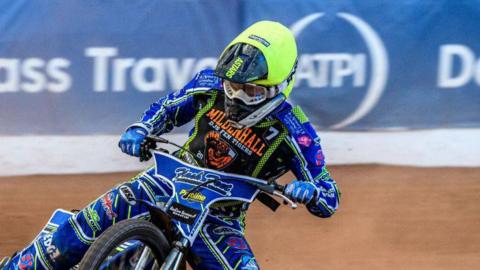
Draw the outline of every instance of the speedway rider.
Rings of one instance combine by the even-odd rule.
[[[291,170],[297,179],[287,185],[284,194],[296,202],[305,204],[309,212],[319,217],[329,217],[336,211],[339,201],[339,192],[325,165],[319,138],[307,118],[298,106],[292,107],[286,100],[293,88],[297,57],[296,42],[291,32],[278,22],[261,21],[250,26],[232,41],[222,53],[215,70],[205,70],[200,72],[182,89],[166,96],[151,105],[139,122],[132,124],[122,136],[119,145],[123,152],[138,157],[140,153],[140,145],[148,134],[161,135],[194,119],[194,126],[185,145],[189,151],[179,151],[175,155],[187,162],[217,170],[246,175],[272,181]],[[114,223],[127,218],[147,218],[148,210],[140,204],[130,205],[119,194],[118,187],[106,193],[70,218],[54,232],[37,239],[29,246],[10,260],[3,260],[4,269],[59,269],[67,269],[78,263],[96,237]],[[258,269],[258,265],[244,235],[244,218],[248,205],[238,201],[230,201],[214,205],[189,253],[189,263],[195,269]],[[154,176],[153,169],[148,169],[127,182],[136,198],[154,201],[171,194],[169,186]]]

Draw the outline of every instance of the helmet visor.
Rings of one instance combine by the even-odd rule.
[[[222,78],[238,83],[245,83],[264,78],[267,76],[268,70],[266,59],[260,50],[248,44],[242,43],[238,43],[229,48],[223,53],[218,61],[215,71],[216,75]]]

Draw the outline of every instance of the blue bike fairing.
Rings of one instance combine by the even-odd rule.
[[[266,181],[235,174],[227,173],[191,165],[168,154],[158,151],[154,151],[155,163],[155,177],[170,183],[175,195],[171,197],[167,205],[168,211],[173,218],[173,222],[182,235],[191,242],[196,238],[200,227],[209,212],[213,203],[224,200],[230,201],[233,200],[251,203],[254,199],[259,191],[257,187],[251,184],[268,185]],[[177,210],[170,212],[173,207]],[[181,212],[179,215],[175,211]]]

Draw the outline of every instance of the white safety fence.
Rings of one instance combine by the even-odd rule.
[[[480,129],[447,129],[438,130],[374,132],[319,132],[326,157],[327,164],[366,164],[371,163],[414,166],[453,167],[480,167]],[[0,137],[0,176],[15,175],[49,174],[84,173],[116,172],[141,170],[151,163],[140,163],[136,158],[130,157],[122,153],[117,146],[119,136],[35,136],[14,136]],[[165,137],[179,144],[186,140],[186,134],[179,135],[168,135]]]

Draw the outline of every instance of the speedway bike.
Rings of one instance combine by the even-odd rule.
[[[131,219],[120,221],[109,228],[96,239],[83,258],[79,266],[81,270],[102,269],[157,269],[168,270],[185,269],[186,265],[185,261],[189,248],[195,240],[209,213],[211,205],[219,201],[234,200],[250,203],[256,198],[269,206],[274,211],[280,204],[270,196],[277,196],[294,209],[298,206],[283,194],[284,186],[278,184],[274,181],[267,181],[237,174],[227,173],[205,168],[201,168],[187,163],[170,154],[166,149],[157,147],[157,144],[171,144],[184,151],[188,150],[163,138],[149,135],[141,147],[140,160],[146,160],[154,156],[155,176],[169,184],[174,192],[168,199],[154,203],[149,201],[136,199],[128,189],[120,187],[119,191],[123,197],[127,199],[129,204],[143,204],[147,207],[150,214],[150,220]]]

